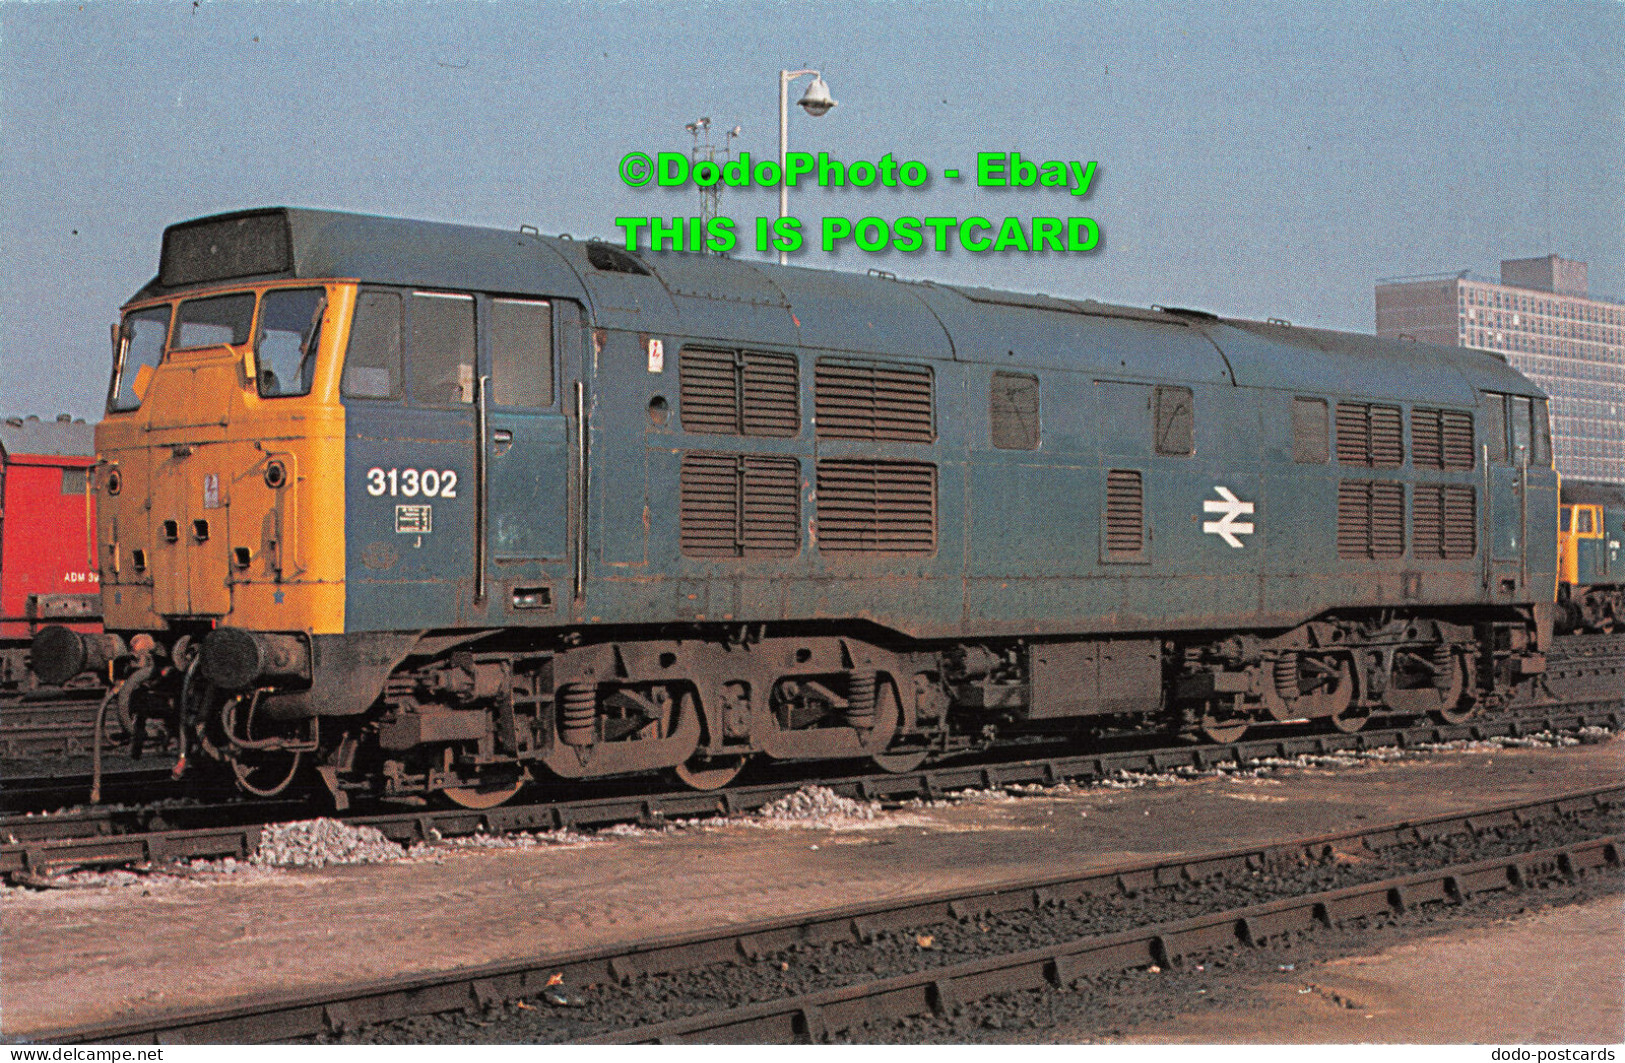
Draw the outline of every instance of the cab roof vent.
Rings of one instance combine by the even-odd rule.
[[[260,275],[290,273],[293,269],[292,241],[287,212],[278,209],[222,215],[173,225],[165,229],[158,283],[171,288]]]
[[[587,244],[587,255],[590,265],[595,269],[605,272],[616,272],[650,277],[651,271],[631,255],[602,242],[592,241]]]

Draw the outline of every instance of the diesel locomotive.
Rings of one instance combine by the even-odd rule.
[[[112,667],[124,713],[168,721],[185,758],[227,765],[247,791],[274,794],[302,778],[344,803],[357,794],[494,806],[533,778],[583,779],[665,769],[699,789],[727,784],[749,759],[863,758],[890,770],[1020,737],[1162,731],[1230,741],[1255,722],[1315,720],[1351,732],[1375,717],[1433,715],[1453,722],[1499,708],[1542,673],[1554,606],[1558,493],[1543,394],[1494,354],[1214,316],[680,254],[635,254],[606,242],[280,207],[186,221],[165,230],[158,275],[128,303],[116,328],[107,415],[97,430],[100,576],[107,633],[41,632],[33,650],[42,678]]]
[[[1559,570],[1557,628],[1562,631],[1613,632],[1625,626],[1625,551],[1625,485],[1601,482],[1566,480],[1561,485],[1559,537]]]
[[[90,489],[90,472],[95,462],[92,426],[63,413],[54,420],[17,416],[0,419],[0,693],[30,692],[36,685],[27,666],[30,641],[44,626],[55,625],[86,633],[100,632],[100,599],[97,587],[94,497]]]

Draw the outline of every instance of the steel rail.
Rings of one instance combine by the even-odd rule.
[[[1454,725],[1431,723],[1410,727],[1343,734],[1327,733],[1245,740],[1227,745],[1187,745],[1146,750],[1068,755],[1021,761],[927,767],[913,772],[824,779],[796,778],[708,792],[684,790],[502,806],[487,810],[414,810],[384,814],[343,816],[348,824],[373,827],[397,843],[409,845],[437,838],[603,826],[612,824],[747,813],[814,782],[841,795],[862,800],[934,799],[955,790],[1013,785],[1045,785],[1106,778],[1125,772],[1199,770],[1268,758],[1331,754],[1577,729],[1592,724],[1618,729],[1625,725],[1625,702],[1609,699],[1571,704],[1562,712],[1547,706],[1528,716],[1495,718]],[[259,847],[264,821],[114,835],[96,829],[95,811],[60,820],[64,830],[97,830],[75,837],[47,837],[51,816],[0,820],[0,838],[16,837],[0,845],[0,876],[33,881],[70,868],[160,864],[203,859],[248,859]],[[28,836],[15,834],[14,822]]]
[[[628,981],[641,975],[673,973],[721,962],[748,960],[800,943],[861,942],[880,932],[938,924],[972,916],[1027,909],[1089,896],[1204,880],[1314,859],[1356,843],[1373,852],[1465,834],[1470,835],[1625,805],[1625,783],[1476,808],[1423,819],[1394,821],[1264,844],[992,883],[737,924],[722,931],[699,932],[295,994],[270,994],[232,1004],[184,1009],[149,1016],[47,1030],[29,1036],[42,1043],[252,1043],[299,1038],[421,1015],[480,1008],[493,1003],[540,994],[560,975],[571,988]],[[1154,935],[1177,952],[1214,931],[1188,936],[1200,926],[1225,926],[1228,916],[1209,916],[1183,921]],[[1477,866],[1449,871],[1467,892],[1489,888],[1494,879]],[[1255,931],[1292,904],[1290,899],[1260,906],[1248,916]],[[1597,866],[1583,846],[1570,846],[1572,867]],[[925,976],[925,983],[961,977],[956,968],[936,967]],[[645,1041],[657,1027],[644,1027],[605,1036]],[[1525,866],[1543,853],[1504,857],[1499,863]],[[1397,888],[1413,900],[1429,895],[1406,881]],[[1363,896],[1378,888],[1358,885],[1338,892]],[[1055,948],[1084,954],[1075,941]],[[656,1037],[677,1036],[676,1029],[654,1033]],[[1618,865],[1617,844],[1608,859]]]
[[[1398,915],[1429,904],[1468,904],[1474,897],[1621,864],[1625,835],[1615,835],[1549,849],[1489,859],[1065,943],[634,1028],[583,1040],[585,1044],[672,1043],[813,1043],[870,1022],[944,1011],[956,1005],[1006,993],[1037,989],[1065,990],[1081,978],[1173,962],[1235,947],[1262,947],[1277,939],[1338,928],[1343,921],[1387,914]]]

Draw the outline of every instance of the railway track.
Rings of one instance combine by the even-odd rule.
[[[383,814],[349,814],[339,817],[353,825],[373,827],[401,845],[470,835],[549,830],[747,813],[814,781],[847,798],[888,801],[933,797],[960,789],[1098,780],[1126,772],[1165,772],[1280,758],[1574,730],[1593,725],[1617,730],[1625,725],[1625,702],[1615,697],[1541,708],[1516,716],[1453,725],[1429,723],[1355,733],[1288,734],[1221,745],[1191,745],[956,765],[937,765],[909,773],[810,778],[795,773],[768,783],[713,791],[620,792],[588,798],[511,804],[484,811],[414,809]],[[236,801],[192,807],[80,808],[66,815],[0,817],[0,874],[19,882],[37,881],[70,869],[160,865],[192,860],[247,859],[258,849],[264,825],[289,815],[314,814],[310,806]]]
[[[1029,991],[1060,993],[1082,980],[1124,970],[1193,962],[1210,954],[1317,938],[1435,906],[1463,907],[1481,899],[1620,871],[1622,785],[1249,847],[850,906],[701,933],[294,995],[265,996],[237,1003],[45,1032],[47,1042],[240,1043],[310,1039],[367,1040],[377,1024],[404,1024],[412,1041],[490,1039],[602,1043],[818,1041],[842,1036],[863,1040],[866,1028],[909,1016],[950,1014],[985,997]]]
[[[54,691],[43,695],[12,696],[0,701],[0,759],[15,761],[50,761],[91,755],[95,717],[101,695],[101,691]],[[107,745],[118,744],[111,735]]]

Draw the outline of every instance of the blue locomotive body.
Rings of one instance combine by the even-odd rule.
[[[605,243],[314,211],[272,210],[182,224],[166,232],[166,251],[252,229],[281,250],[228,253],[174,285],[157,278],[140,300],[190,296],[255,282],[309,280],[347,310],[333,373],[343,426],[343,557],[342,625],[279,623],[274,614],[226,615],[198,663],[226,699],[253,688],[275,718],[348,717],[382,736],[323,751],[329,785],[502,796],[540,766],[571,777],[672,766],[696,785],[715,785],[748,757],[869,756],[892,768],[1020,730],[1163,727],[1229,737],[1254,720],[1324,718],[1350,730],[1374,714],[1433,712],[1457,719],[1496,705],[1539,667],[1556,574],[1557,491],[1543,395],[1496,355],[1269,323],[687,255],[635,255]],[[192,618],[174,614],[154,634],[161,647]]]

